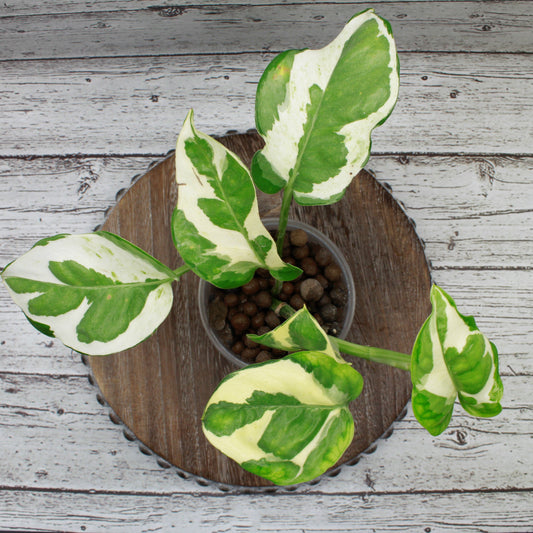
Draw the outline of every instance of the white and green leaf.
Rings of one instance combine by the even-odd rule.
[[[285,187],[293,192],[296,202],[305,205],[330,204],[340,199],[353,178],[366,163],[370,153],[372,129],[386,121],[394,106],[399,92],[399,63],[390,25],[370,9],[353,17],[333,42],[319,50],[289,50],[277,56],[266,69],[258,85],[256,101],[256,127],[265,141],[265,147],[253,157],[252,175],[257,186],[265,192],[274,193]]]
[[[34,326],[47,335],[59,338],[64,344],[80,352],[91,355],[104,355],[124,350],[137,344],[153,333],[169,313],[173,298],[171,283],[176,279],[173,272],[150,255],[118,236],[107,232],[98,232],[93,234],[75,235],[60,235],[39,241],[31,250],[7,266],[2,273],[2,277],[13,299]]]
[[[332,357],[340,363],[345,363],[344,359],[339,355],[339,351],[330,338],[321,327],[305,306],[290,317],[274,329],[262,335],[249,334],[248,337],[252,340],[260,344],[270,347],[290,352],[306,350],[311,351],[319,351]]]
[[[291,354],[282,359],[249,366],[230,375],[222,381],[207,404],[203,417],[203,429],[207,438],[212,444],[247,470],[280,485],[294,484],[310,480],[320,475],[336,463],[352,440],[354,432],[354,421],[347,405],[361,393],[363,382],[360,374],[349,365],[336,362],[333,358],[323,353],[310,351]]]
[[[176,178],[178,185],[178,203],[173,215],[172,226],[174,242],[185,263],[200,277],[221,288],[235,288],[248,282],[257,268],[267,268],[273,277],[282,281],[294,279],[301,272],[298,268],[283,262],[279,256],[272,238],[260,220],[254,185],[248,170],[238,157],[212,138],[196,130],[193,124],[192,110],[188,115],[178,138],[176,152]]]
[[[414,414],[422,425],[433,435],[438,435],[448,426],[453,412],[454,402],[457,397],[465,410],[474,416],[489,417],[497,415],[501,410],[500,400],[503,394],[503,388],[498,369],[498,354],[495,345],[477,328],[474,318],[461,315],[451,297],[434,284],[431,290],[432,313],[425,322],[418,335],[413,348],[411,366],[411,377],[413,385],[412,400]]]

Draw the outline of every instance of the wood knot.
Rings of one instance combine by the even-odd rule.
[[[172,6],[170,7],[161,7],[156,6],[148,8],[156,12],[159,16],[163,17],[168,18],[176,17],[182,15],[186,11],[185,7]]]
[[[466,438],[467,436],[466,432],[465,432],[461,430],[457,430],[456,433],[456,439],[457,443],[461,446],[463,446],[467,444]]]

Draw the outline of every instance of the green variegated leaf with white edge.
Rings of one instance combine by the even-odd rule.
[[[336,463],[352,440],[354,432],[354,421],[347,405],[361,393],[363,382],[360,374],[349,365],[339,363],[331,357],[321,352],[308,351],[291,354],[282,359],[251,365],[228,376],[221,382],[208,402],[202,419],[204,434],[212,444],[247,470],[280,485],[287,485],[308,481],[320,475]]]
[[[171,284],[177,277],[173,272],[150,255],[118,236],[107,232],[97,232],[92,234],[72,235],[61,235],[41,240],[28,252],[7,266],[2,273],[2,278],[15,302],[23,311],[31,323],[43,333],[58,338],[67,346],[82,353],[92,355],[105,355],[125,350],[137,344],[153,333],[170,312],[173,296]]]
[[[262,335],[249,334],[248,337],[252,340],[260,344],[270,347],[291,352],[305,350],[320,351],[332,357],[340,363],[346,363],[344,359],[339,355],[339,351],[330,338],[321,327],[305,306],[290,317],[274,329]]]
[[[278,254],[272,238],[260,220],[254,185],[248,170],[238,157],[212,138],[196,130],[193,123],[193,114],[190,110],[178,138],[176,152],[176,179],[179,187],[177,206],[173,214],[172,227],[174,242],[185,263],[199,276],[216,286],[225,289],[239,287],[250,281],[257,267],[268,269],[274,278],[284,281],[294,279],[301,271],[297,267],[284,263]]]
[[[370,153],[372,129],[384,122],[393,109],[399,92],[399,64],[395,45],[389,23],[369,9],[353,17],[334,41],[320,50],[289,50],[276,57],[266,69],[258,85],[256,101],[256,127],[265,141],[265,147],[253,156],[252,175],[257,186],[265,192],[274,193],[285,187],[294,193],[295,200],[302,205],[330,204],[340,199],[353,178],[366,163]]]
[[[411,364],[411,376],[413,385],[412,400],[414,414],[421,424],[433,435],[439,435],[448,425],[452,415],[455,400],[457,396],[465,411],[475,416],[486,417],[496,416],[502,409],[500,403],[503,393],[503,388],[498,369],[498,354],[495,345],[477,328],[474,317],[460,315],[452,298],[434,284],[431,291],[432,312],[420,330],[413,348]]]

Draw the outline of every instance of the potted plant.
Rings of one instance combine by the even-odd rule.
[[[359,395],[364,384],[361,375],[341,357],[342,352],[411,371],[413,411],[418,420],[434,436],[442,432],[449,423],[456,397],[469,414],[492,417],[500,412],[502,392],[496,348],[477,328],[473,318],[460,315],[451,297],[435,285],[431,290],[432,312],[421,327],[410,355],[359,345],[329,336],[305,306],[297,311],[279,299],[284,282],[290,282],[302,274],[300,268],[283,260],[283,244],[292,200],[307,206],[337,202],[369,156],[371,131],[386,120],[395,105],[399,88],[398,60],[390,26],[370,9],[353,17],[334,41],[321,50],[290,50],[279,55],[270,63],[257,86],[256,125],[266,144],[254,157],[250,173],[237,157],[209,136],[195,130],[192,110],[187,116],[176,145],[176,178],[180,192],[172,221],[173,240],[186,265],[174,271],[120,236],[105,232],[80,235],[59,235],[39,241],[30,251],[4,268],[1,276],[11,295],[33,325],[44,334],[57,337],[74,350],[94,356],[119,352],[144,341],[166,318],[172,304],[172,284],[190,270],[219,288],[232,289],[248,284],[258,269],[269,272],[275,280],[268,306],[286,320],[273,329],[250,338],[258,344],[289,352],[285,357],[248,366],[225,377],[207,404],[202,421],[204,432],[210,442],[249,471],[280,485],[303,482],[317,477],[337,461],[354,436],[354,422],[347,405]],[[267,194],[284,190],[276,243],[259,218],[254,184]]]

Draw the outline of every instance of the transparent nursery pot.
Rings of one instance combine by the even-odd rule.
[[[350,268],[341,251],[329,238],[312,226],[299,221],[289,220],[287,224],[287,232],[301,228],[307,233],[309,242],[319,244],[330,252],[334,263],[338,265],[342,272],[342,280],[345,285],[347,293],[347,299],[344,309],[344,314],[338,338],[345,338],[349,330],[353,320],[355,309],[355,286]],[[215,331],[209,324],[208,306],[214,287],[204,280],[200,279],[198,294],[199,311],[202,324],[209,338],[218,351],[229,361],[236,366],[243,367],[250,364],[242,359],[223,343]],[[266,218],[261,221],[268,230],[276,230],[279,221],[277,218]]]

